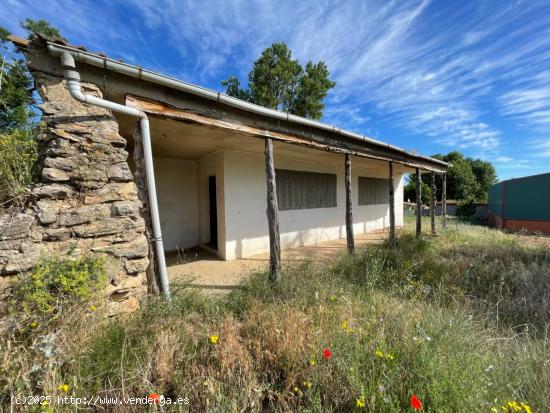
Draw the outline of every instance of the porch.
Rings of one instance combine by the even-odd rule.
[[[210,251],[199,248],[193,248],[189,250],[167,252],[167,264],[170,283],[188,283],[188,288],[196,288],[208,293],[228,292],[238,287],[239,283],[255,271],[268,271],[269,257],[268,252],[230,261],[223,260]],[[282,266],[294,263],[311,260],[314,265],[327,265],[346,252],[347,247],[346,238],[339,239],[322,242],[316,245],[312,245],[282,249]],[[368,233],[357,235],[355,239],[356,247],[360,248],[369,244],[382,244],[387,238],[388,230],[376,230]]]

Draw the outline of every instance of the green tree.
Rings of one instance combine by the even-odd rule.
[[[457,151],[452,151],[446,155],[436,154],[431,157],[442,160],[451,164],[447,174],[447,199],[459,200],[480,201],[482,202],[487,200],[487,194],[490,186],[496,182],[496,173],[493,165],[489,162],[464,156],[463,154]],[[441,201],[442,189],[442,178],[438,173],[436,176],[436,198]],[[424,183],[429,184],[431,179],[430,174],[425,174],[421,177]]]
[[[478,185],[478,191],[475,198],[479,201],[483,201],[486,202],[488,198],[488,193],[489,189],[493,184],[497,182],[497,178],[496,171],[493,165],[489,162],[478,159],[471,161],[472,170],[476,178]]]
[[[36,179],[34,167],[38,157],[38,150],[37,137],[40,126],[36,116],[37,110],[34,96],[34,84],[24,60],[18,56],[8,59],[6,54],[2,53],[0,64],[0,208],[24,205],[28,194],[28,188]],[[29,40],[35,37],[35,33],[41,33],[51,37],[61,37],[58,30],[43,20],[36,21],[28,19],[20,24],[27,31]],[[0,27],[0,50],[10,50],[8,42],[9,31],[4,28]]]
[[[297,60],[293,60],[291,52],[284,43],[276,43],[264,50],[254,65],[248,76],[248,89],[243,89],[238,78],[233,76],[221,82],[226,88],[226,93],[230,96],[236,97],[266,107],[286,111],[297,115],[319,120],[323,114],[324,105],[323,101],[329,90],[335,86],[334,82],[329,79],[329,72],[325,62],[315,64],[309,61],[304,69]]]
[[[32,106],[34,104],[33,93],[33,84],[28,72],[25,62],[22,60],[17,60],[5,64],[1,74],[0,105],[0,130],[5,131],[12,131],[16,129],[26,129],[30,126],[33,115]]]
[[[52,26],[46,21],[42,19],[36,20],[31,19],[27,18],[22,22],[20,24],[22,28],[26,30],[28,34],[28,38],[31,39],[35,37],[37,33],[41,34],[48,37],[61,39],[66,40],[64,37],[62,37],[58,29]]]
[[[412,203],[416,203],[416,183],[414,175],[409,175],[408,180],[404,187],[404,200]],[[422,181],[421,186],[422,193],[421,194],[422,202],[424,205],[428,205],[430,201],[431,193],[431,189],[429,185],[423,182]]]

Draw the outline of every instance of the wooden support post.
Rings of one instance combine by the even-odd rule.
[[[421,236],[422,226],[421,222],[422,214],[422,198],[421,179],[420,168],[416,168],[415,180],[416,184],[416,236],[417,238]]]
[[[436,191],[436,189],[435,172],[431,172],[431,188],[430,209],[431,233],[434,237],[436,235],[435,216]]]
[[[446,216],[447,209],[446,200],[446,173],[443,173],[442,180],[442,210],[441,214],[442,220],[442,227],[445,228],[447,223]]]
[[[269,232],[270,252],[269,279],[273,282],[277,282],[280,275],[280,263],[281,259],[279,226],[278,221],[278,207],[276,185],[276,180],[273,156],[273,148],[272,139],[268,137],[265,140],[265,164],[267,187],[267,215]]]
[[[353,223],[352,204],[351,181],[351,154],[345,154],[345,178],[346,200],[346,223],[347,245],[348,251],[351,255],[354,251],[354,246]]]
[[[390,227],[389,242],[391,247],[394,247],[396,245],[395,222],[395,202],[394,191],[393,168],[393,162],[389,160],[389,177],[388,181],[389,185],[389,203]]]

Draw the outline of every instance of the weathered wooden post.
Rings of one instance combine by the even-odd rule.
[[[352,254],[354,251],[353,219],[352,208],[351,178],[351,154],[345,154],[345,178],[346,200],[346,225],[347,243],[348,253]]]
[[[278,221],[278,207],[276,187],[276,180],[273,156],[273,146],[271,138],[265,138],[265,165],[267,185],[267,213],[269,233],[270,249],[269,279],[273,282],[277,282],[280,274],[280,263],[281,259],[279,226]]]
[[[422,198],[421,179],[420,168],[416,168],[415,180],[416,184],[416,236],[417,238],[421,236],[422,226],[421,222],[422,214]]]
[[[434,237],[436,235],[435,216],[436,191],[435,172],[431,172],[431,188],[430,209],[431,233]]]
[[[395,202],[394,191],[393,168],[393,162],[389,160],[389,177],[388,181],[389,185],[389,201],[390,227],[389,242],[391,247],[394,247],[396,245],[395,222]]]
[[[442,180],[442,210],[441,214],[442,220],[442,227],[445,228],[447,223],[446,218],[446,214],[447,210],[446,205],[446,173],[443,173]]]

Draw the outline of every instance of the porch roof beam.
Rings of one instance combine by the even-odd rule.
[[[325,143],[290,134],[258,127],[241,123],[233,122],[229,119],[216,118],[192,111],[182,109],[157,101],[131,95],[126,95],[126,104],[151,115],[158,118],[170,119],[181,122],[189,123],[221,128],[250,135],[259,138],[270,138],[277,141],[303,146],[335,153],[352,155],[367,158],[385,161],[391,161],[414,169],[419,168],[426,171],[435,172],[443,172],[447,169],[443,169],[422,163],[422,164],[405,160],[400,157],[393,157],[390,153],[386,154],[381,154],[379,148],[375,154],[364,144],[365,148],[355,150],[337,146],[329,143]]]

